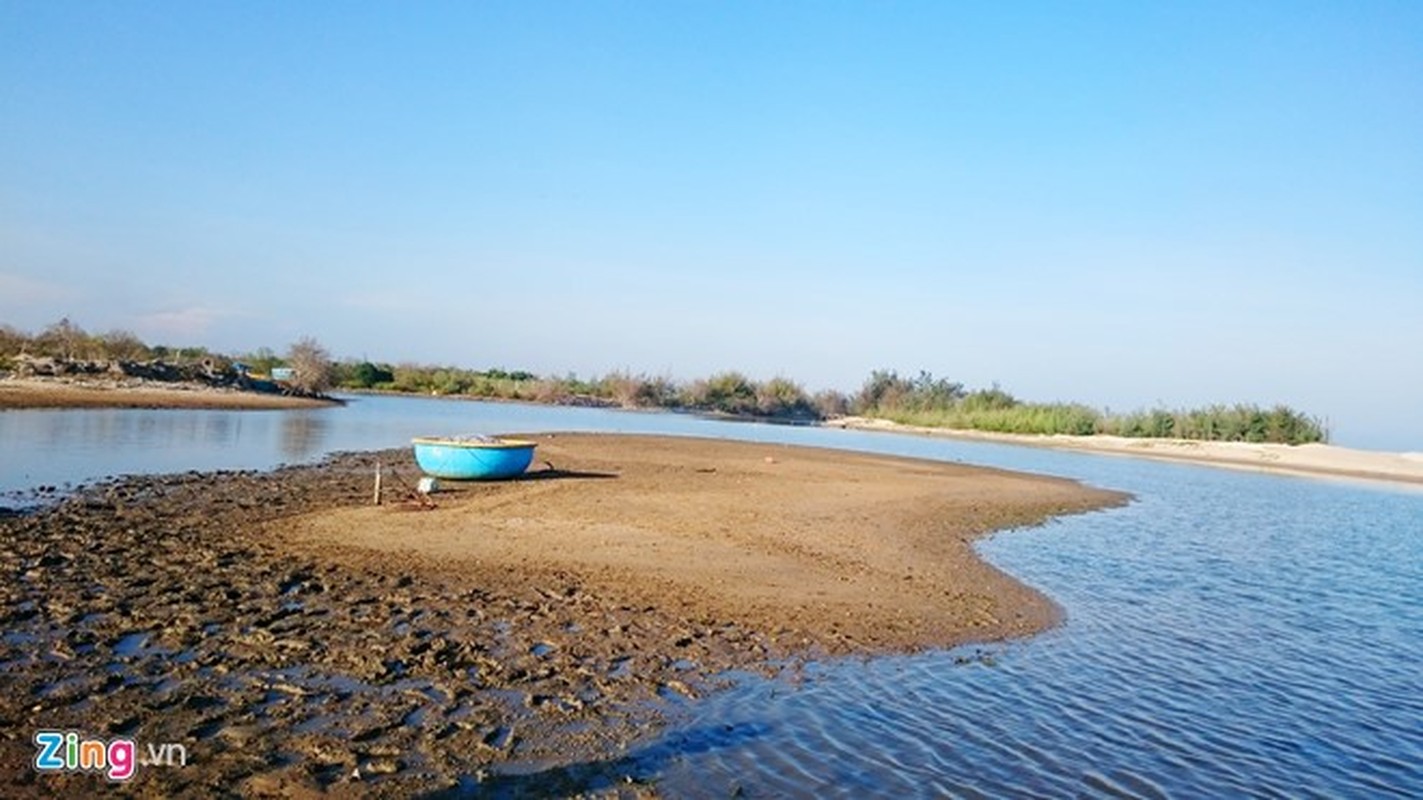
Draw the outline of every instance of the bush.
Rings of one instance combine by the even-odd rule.
[[[653,378],[643,374],[635,375],[621,371],[616,371],[591,382],[589,394],[612,401],[623,408],[641,408],[672,407],[678,404],[679,389],[672,380],[665,377]]]
[[[857,413],[872,414],[879,412],[927,412],[946,411],[954,408],[964,396],[963,384],[936,377],[926,371],[921,371],[915,379],[901,378],[894,370],[876,370],[871,373],[856,398],[853,406]]]
[[[114,330],[98,337],[99,348],[107,360],[142,361],[150,358],[150,349],[136,334],[123,330]]]
[[[383,384],[391,384],[395,380],[393,370],[387,366],[379,366],[366,361],[351,365],[343,365],[345,375],[338,377],[337,383],[354,388],[370,389]]]
[[[824,390],[816,393],[812,399],[812,403],[818,416],[822,419],[826,419],[846,416],[851,412],[851,406],[850,399],[843,393],[833,390]]]
[[[755,411],[762,415],[774,417],[800,417],[815,416],[815,412],[809,399],[800,385],[786,378],[777,376],[755,388],[756,404]]]
[[[852,404],[857,413],[915,425],[1011,433],[1088,435],[1104,433],[1130,437],[1178,438],[1220,441],[1266,442],[1295,444],[1327,441],[1327,432],[1320,421],[1279,404],[1267,411],[1249,404],[1174,411],[1161,408],[1110,415],[1079,404],[1048,403],[1024,403],[997,386],[965,393],[963,385],[936,378],[924,371],[914,380],[903,379],[892,370],[874,370]]]
[[[17,355],[26,350],[30,342],[30,338],[26,335],[8,324],[0,323],[0,355],[7,356]]]
[[[731,371],[716,374],[707,379],[694,382],[688,389],[684,390],[684,405],[693,408],[716,411],[731,414],[748,414],[755,413],[757,406],[757,395],[756,388],[747,377],[738,372]]]

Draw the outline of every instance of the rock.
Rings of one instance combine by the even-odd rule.
[[[227,741],[236,746],[240,746],[257,737],[261,732],[260,726],[253,724],[232,724],[224,727],[217,732],[217,737]]]
[[[670,690],[690,699],[696,699],[698,696],[697,692],[685,683],[679,680],[669,680],[663,683],[663,689]]]
[[[383,775],[396,773],[404,769],[404,763],[396,759],[384,758],[369,760],[356,771],[368,775]]]

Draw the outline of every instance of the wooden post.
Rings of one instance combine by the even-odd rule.
[[[374,484],[373,501],[373,505],[381,505],[382,474],[382,468],[379,460],[376,464]]]

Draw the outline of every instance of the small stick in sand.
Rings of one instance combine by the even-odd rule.
[[[373,505],[381,505],[382,473],[381,463],[377,461],[375,471],[373,498]]]

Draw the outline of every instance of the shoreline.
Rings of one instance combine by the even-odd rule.
[[[1211,442],[1192,440],[1120,437],[1101,435],[1088,436],[1015,434],[906,425],[887,420],[859,417],[845,417],[820,423],[824,427],[1016,445],[1107,455],[1143,458],[1222,468],[1302,477],[1342,479],[1423,485],[1423,453],[1392,453],[1361,450],[1325,444],[1292,445],[1236,442]]]
[[[0,725],[15,732],[63,726],[98,736],[185,743],[191,762],[182,770],[142,769],[130,786],[139,793],[428,792],[485,782],[538,789],[530,764],[561,781],[559,767],[619,756],[737,669],[775,676],[817,657],[884,654],[1025,636],[1057,623],[1060,611],[1049,599],[981,560],[972,542],[993,532],[1123,504],[1129,496],[1065,480],[955,464],[814,448],[654,436],[539,434],[534,470],[516,481],[449,485],[430,510],[404,501],[418,471],[409,449],[338,455],[321,464],[272,470],[125,477],[95,484],[56,505],[0,520],[0,567],[17,578],[0,586],[3,672],[12,690],[0,695]],[[35,749],[22,735],[0,741],[8,794],[85,793],[100,775],[39,775],[28,767]],[[387,470],[386,504],[371,506],[374,464]]]
[[[590,403],[555,404],[531,400],[440,395],[435,397],[410,393],[373,390],[349,390],[353,396],[396,397],[555,406],[604,408],[635,413],[689,413],[729,422],[816,426],[828,428],[927,436],[1168,461],[1273,474],[1423,485],[1423,453],[1395,453],[1361,450],[1325,444],[1292,445],[1129,437],[1014,434],[908,425],[882,419],[851,416],[813,422],[658,408],[628,408]],[[79,381],[6,377],[0,379],[0,410],[126,408],[212,410],[279,410],[321,408],[343,405],[345,401],[268,394],[190,384],[170,384],[147,381]]]
[[[121,409],[246,410],[275,410],[330,407],[343,404],[339,400],[301,397],[221,388],[191,383],[165,383],[132,379],[120,381],[70,381],[57,379],[0,377],[0,411],[42,409],[53,410],[111,408]]]

